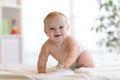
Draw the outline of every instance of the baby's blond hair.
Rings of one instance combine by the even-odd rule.
[[[53,18],[57,16],[64,16],[66,19],[67,20],[66,16],[62,13],[57,11],[52,11],[54,12],[50,12],[45,18],[44,21],[44,27],[46,27],[46,22],[48,18]]]

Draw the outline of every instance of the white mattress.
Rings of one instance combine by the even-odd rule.
[[[8,65],[10,66],[6,65],[0,65],[0,80],[11,80],[9,79],[14,80],[120,80],[120,65],[108,66],[104,67],[104,66],[93,68],[84,68],[76,69],[75,71],[62,69],[57,69],[54,67],[52,67],[48,69],[48,73],[42,73],[38,74],[37,71],[37,67],[32,65]]]

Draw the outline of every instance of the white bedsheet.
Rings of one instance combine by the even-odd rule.
[[[119,65],[102,67],[90,68],[84,68],[76,69],[75,71],[62,69],[57,69],[54,67],[52,67],[48,69],[48,73],[44,73],[46,74],[42,73],[38,74],[37,71],[36,66],[30,65],[8,65],[10,66],[3,65],[5,66],[1,65],[0,68],[0,80],[11,80],[9,79],[14,80],[120,80],[120,67]]]

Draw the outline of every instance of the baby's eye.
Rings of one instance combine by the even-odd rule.
[[[54,28],[50,28],[50,30],[54,30]]]
[[[58,28],[61,29],[65,27],[61,26]]]

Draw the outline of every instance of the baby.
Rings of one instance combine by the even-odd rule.
[[[52,12],[47,15],[44,20],[44,31],[48,37],[49,38],[42,46],[41,51],[39,57],[37,67],[38,65],[38,72],[41,73],[46,73],[47,71],[46,72],[47,65],[46,65],[48,58],[49,55],[52,55],[58,62],[59,63],[55,66],[58,68],[70,69],[82,67],[94,67],[94,64],[90,54],[87,50],[81,50],[76,40],[69,35],[68,33],[69,27],[66,16],[62,13],[55,11],[56,12]]]

